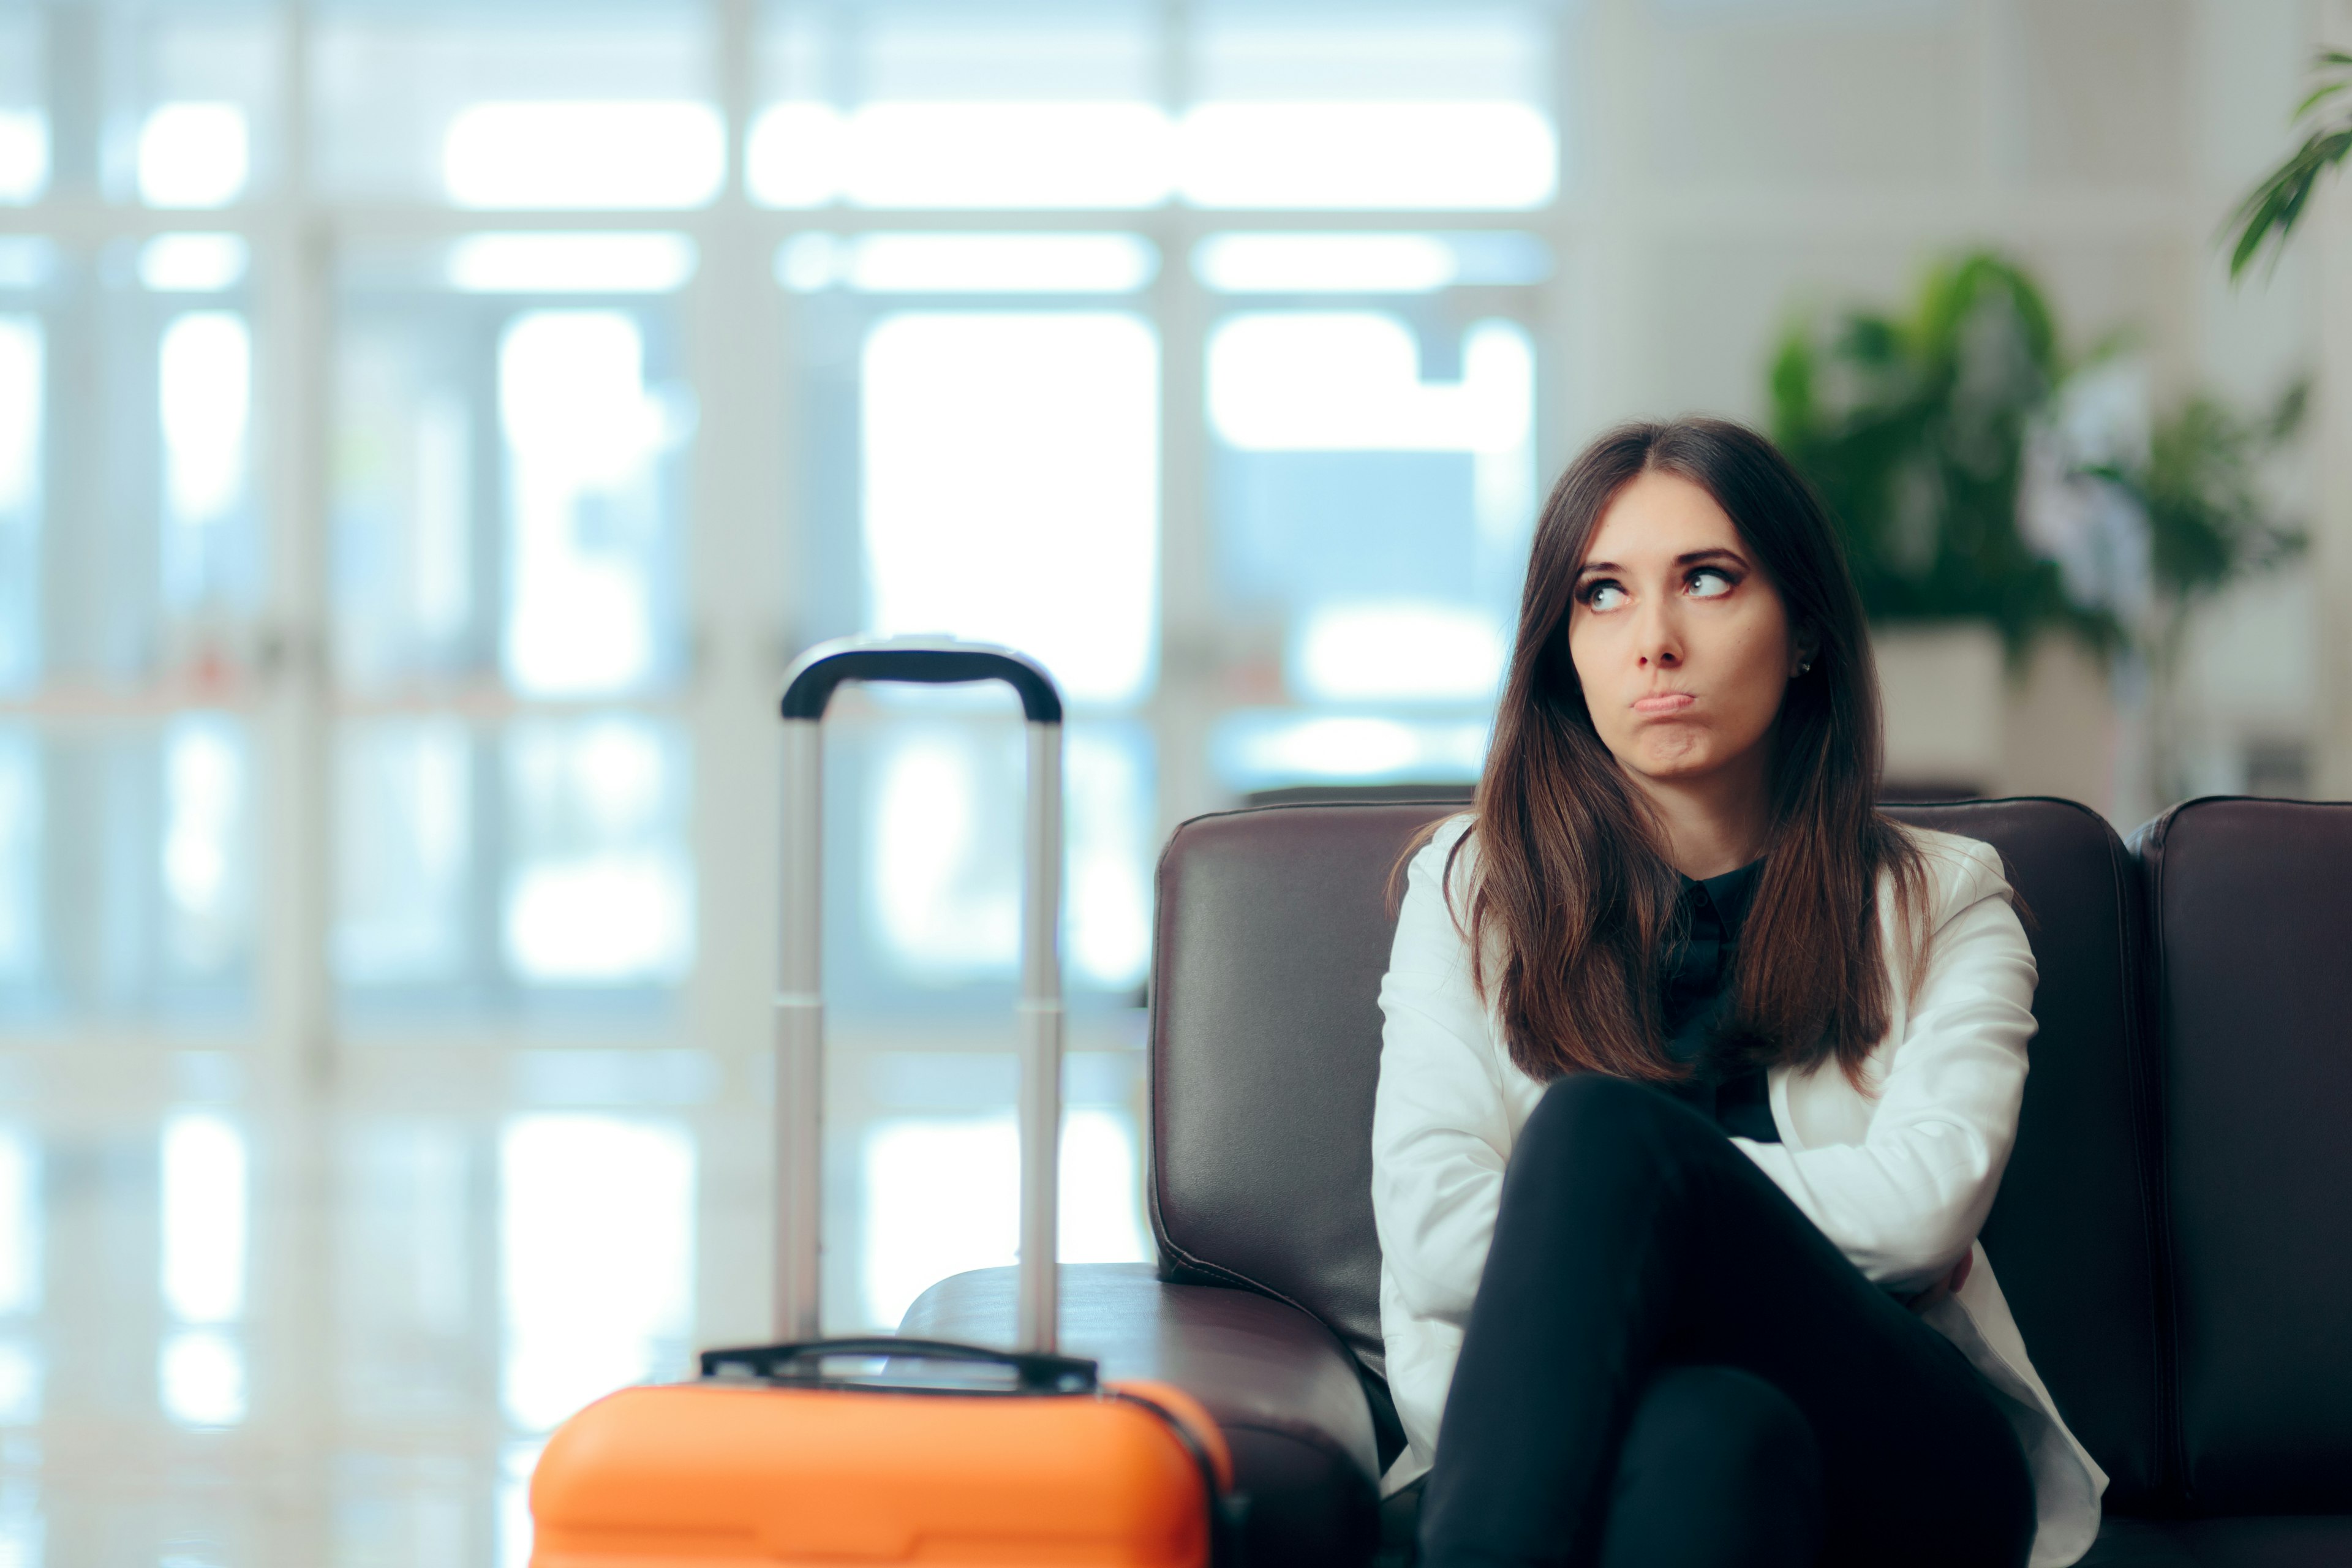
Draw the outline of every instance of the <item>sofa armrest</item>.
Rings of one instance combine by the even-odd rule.
[[[1105,1379],[1152,1379],[1191,1393],[1217,1420],[1234,1451],[1237,1489],[1252,1500],[1247,1537],[1251,1562],[1293,1564],[1362,1564],[1378,1544],[1377,1452],[1371,1411],[1354,1360],[1323,1324],[1297,1308],[1243,1289],[1161,1282],[1148,1265],[1071,1265],[1060,1269],[1061,1350],[1097,1360]],[[931,1287],[908,1309],[898,1331],[910,1336],[997,1344],[1013,1342],[1017,1277],[1011,1268],[960,1273]]]

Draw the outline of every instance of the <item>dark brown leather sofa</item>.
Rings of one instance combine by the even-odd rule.
[[[2099,816],[2069,802],[2027,799],[1895,808],[1904,819],[1988,840],[2009,861],[2041,969],[2032,1061],[2018,1143],[1983,1237],[2035,1360],[2072,1427],[2113,1478],[2095,1563],[2264,1568],[2352,1563],[2352,805],[2212,798],[2179,807],[2122,844]],[[1160,1263],[1065,1271],[1066,1342],[1115,1376],[1163,1377],[1199,1394],[1225,1427],[1252,1506],[1248,1537],[1255,1567],[1403,1559],[1413,1499],[1377,1502],[1375,1478],[1402,1441],[1382,1383],[1368,1138],[1381,1036],[1376,995],[1391,934],[1383,885],[1413,829],[1458,805],[1387,802],[1268,807],[1200,817],[1177,830],[1161,862],[1150,1039],[1150,1204]],[[943,1280],[913,1307],[903,1329],[936,1337],[1005,1339],[1012,1330],[1010,1271],[983,1271]]]

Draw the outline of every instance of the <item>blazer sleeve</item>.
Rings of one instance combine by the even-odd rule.
[[[1894,1049],[1880,1069],[1875,1110],[1862,1142],[1804,1148],[1734,1140],[1869,1279],[1898,1291],[1925,1288],[1944,1274],[1972,1244],[1991,1205],[2013,1142],[2026,1074],[2037,969],[1996,857],[1988,846],[1967,840],[1958,847],[1929,847],[1931,882],[1953,889],[1927,950],[1927,966]]]
[[[1374,1214],[1385,1267],[1406,1308],[1417,1316],[1466,1321],[1491,1240],[1510,1140],[1507,1116],[1484,1007],[1472,983],[1467,941],[1455,922],[1455,908],[1465,913],[1469,851],[1455,859],[1452,906],[1441,883],[1450,848],[1465,825],[1450,824],[1411,861],[1390,964],[1379,994],[1385,1025],[1372,1130]]]

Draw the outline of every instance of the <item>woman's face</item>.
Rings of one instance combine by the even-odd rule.
[[[1689,784],[1727,768],[1759,769],[1788,684],[1810,652],[1793,631],[1781,598],[1718,503],[1702,487],[1674,474],[1649,470],[1621,489],[1600,521],[1578,576],[1570,614],[1568,648],[1597,733],[1622,767],[1641,780]]]

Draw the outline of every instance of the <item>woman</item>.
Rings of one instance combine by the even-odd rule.
[[[1423,1568],[1532,1564],[2067,1564],[2089,1548],[2106,1478],[2059,1422],[1976,1240],[2011,1146],[2025,1073],[2035,967],[1996,854],[1975,840],[1903,828],[1874,810],[1881,721],[1859,603],[1821,504],[1769,441],[1734,424],[1696,419],[1615,429],[1579,456],[1550,495],[1535,537],[1514,656],[1475,807],[1411,855],[1390,972],[1372,1153],[1389,1379],[1410,1441],[1387,1489],[1428,1474],[1421,1517]]]

